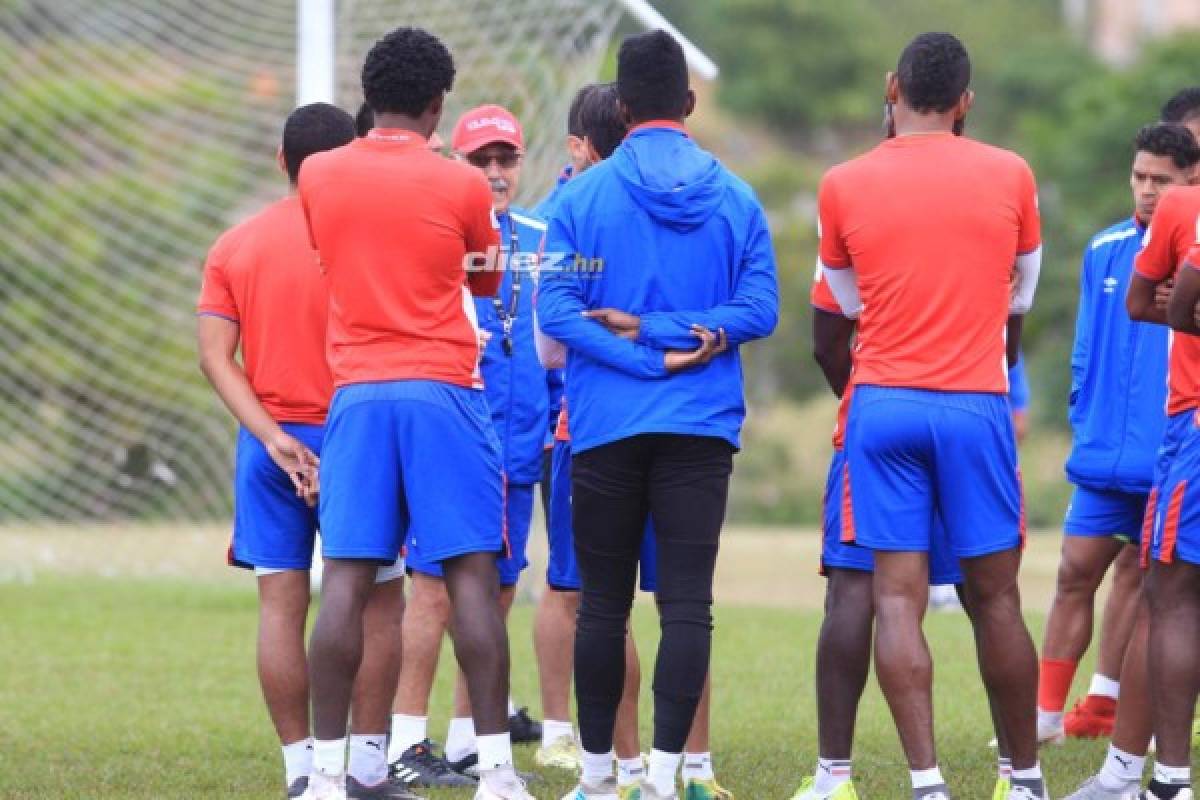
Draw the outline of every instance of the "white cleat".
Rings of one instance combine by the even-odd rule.
[[[490,788],[484,780],[481,780],[477,791],[473,800],[537,800],[526,789],[523,782],[518,782],[515,786],[504,793],[500,793]]]
[[[589,784],[582,781],[575,789],[563,796],[562,800],[620,800],[616,778],[610,777],[597,784]]]
[[[1006,800],[1049,800],[1049,795],[1043,791],[1040,795],[1030,788],[1023,786],[1012,786],[1009,791]]]
[[[663,795],[658,793],[649,781],[643,781],[641,788],[641,796],[642,800],[678,800],[678,796],[674,791],[669,795]]]
[[[1136,800],[1140,786],[1137,782],[1131,782],[1117,791],[1108,790],[1100,784],[1098,776],[1089,777],[1075,792],[1067,796],[1062,800]]]
[[[344,778],[336,781],[330,781],[326,779],[321,779],[314,775],[310,777],[309,786],[301,796],[300,800],[347,800],[347,795],[344,786]]]

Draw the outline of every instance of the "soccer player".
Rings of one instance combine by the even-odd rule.
[[[1160,124],[1144,127],[1134,141],[1135,155],[1130,178],[1135,210],[1132,217],[1097,234],[1085,250],[1081,274],[1081,293],[1073,355],[1069,416],[1074,432],[1073,448],[1066,464],[1067,476],[1076,487],[1067,514],[1056,595],[1048,619],[1042,653],[1039,690],[1039,740],[1060,740],[1065,735],[1089,737],[1112,735],[1121,666],[1133,626],[1141,577],[1137,562],[1137,548],[1165,421],[1167,330],[1161,326],[1131,321],[1122,303],[1137,255],[1159,198],[1168,188],[1189,182],[1193,169],[1196,144],[1189,130],[1177,125]],[[1114,587],[1105,609],[1098,668],[1087,695],[1064,720],[1062,712],[1078,662],[1086,650],[1091,633],[1094,596],[1107,569],[1115,561]]]
[[[920,624],[927,601],[929,562],[934,518],[940,519],[964,571],[966,596],[975,613],[981,671],[998,710],[1012,752],[1011,800],[1047,797],[1036,753],[1036,653],[1021,615],[1017,578],[1024,527],[1014,433],[1006,394],[1005,335],[1009,314],[1023,315],[1031,305],[1040,266],[1040,233],[1034,177],[1025,162],[1014,154],[960,136],[972,101],[969,54],[954,35],[929,33],[916,37],[904,50],[886,88],[890,139],[867,154],[830,170],[819,188],[820,258],[838,304],[850,316],[860,315],[846,443],[847,475],[856,542],[874,550],[875,654],[877,673],[909,761],[915,800],[944,800],[950,796],[937,764],[931,701],[932,664]],[[1020,324],[1008,324],[1008,347],[1015,359]]]
[[[311,691],[316,737],[311,799],[341,798],[349,681],[362,653],[362,614],[375,564],[395,559],[402,548],[419,563],[439,563],[451,601],[455,650],[471,693],[481,775],[476,800],[526,800],[530,797],[514,770],[506,709],[509,669],[507,638],[499,601],[497,558],[504,553],[504,480],[500,449],[476,372],[480,346],[472,303],[463,290],[488,298],[497,292],[502,276],[497,270],[471,269],[499,245],[488,182],[474,169],[436,156],[426,144],[437,125],[455,74],[452,56],[438,39],[422,30],[404,27],[390,32],[373,46],[364,63],[361,81],[377,127],[348,146],[310,159],[300,173],[299,190],[311,234],[327,276],[330,293],[329,358],[336,387],[320,471],[320,516],[326,562],[321,609],[310,642]]]
[[[618,54],[618,96],[631,132],[613,156],[566,185],[548,232],[546,253],[568,253],[562,271],[543,274],[537,301],[541,330],[567,347],[567,394],[571,415],[573,534],[583,586],[575,650],[575,680],[584,770],[577,798],[616,798],[611,754],[614,723],[622,691],[624,646],[641,544],[648,516],[653,520],[658,551],[657,598],[662,630],[654,681],[655,733],[642,800],[676,798],[676,774],[707,676],[711,644],[712,581],[734,453],[745,411],[738,345],[771,334],[779,314],[774,258],[764,212],[751,190],[692,141],[682,123],[695,106],[682,47],[668,33],[657,31],[625,39]]]
[[[1200,140],[1200,86],[1193,86],[1181,90],[1174,94],[1163,106],[1160,113],[1161,122],[1179,124],[1185,126]]]
[[[235,473],[235,517],[230,563],[255,570],[260,598],[258,669],[264,697],[282,744],[288,797],[300,797],[308,786],[312,760],[304,631],[310,595],[309,574],[317,526],[315,470],[333,385],[325,355],[328,296],[309,240],[300,201],[293,192],[224,234],[209,252],[198,309],[198,337],[202,370],[240,423]],[[405,797],[386,785],[386,770],[379,772],[375,736],[382,704],[387,707],[400,655],[396,638],[403,609],[402,564],[379,568],[376,587],[364,610],[365,651],[356,681],[352,714],[357,735],[351,738],[350,797]],[[285,124],[279,160],[294,190],[300,166],[310,155],[343,146],[354,138],[353,119],[335,106],[319,103],[296,109]]]
[[[367,103],[363,102],[356,113],[355,120],[356,133],[358,137],[365,137],[375,125],[373,112]],[[444,142],[435,130],[430,135],[427,142],[428,148],[435,152],[441,152],[444,147]]]
[[[487,104],[464,113],[455,126],[451,144],[458,158],[482,172],[490,184],[504,249],[503,282],[495,296],[475,299],[475,311],[481,327],[491,335],[483,353],[481,369],[492,425],[500,443],[506,478],[506,526],[509,554],[498,562],[501,606],[506,616],[511,607],[520,573],[528,564],[525,553],[532,516],[534,486],[540,479],[548,404],[545,372],[538,360],[533,338],[533,267],[545,233],[545,224],[511,202],[519,183],[524,144],[520,123],[508,110]],[[475,765],[477,756],[469,699],[461,679],[456,684],[454,717],[450,722],[444,761],[438,757],[427,737],[427,708],[451,608],[439,563],[411,553],[406,561],[414,584],[404,626],[405,659],[395,700],[390,754],[394,774],[408,779],[411,786],[463,786],[463,773]],[[510,729],[515,742],[538,741],[542,732],[522,708],[518,711],[509,700]]]

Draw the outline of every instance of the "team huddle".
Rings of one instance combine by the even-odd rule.
[[[447,158],[437,131],[456,68],[444,44],[420,28],[398,28],[374,44],[361,70],[365,104],[356,118],[329,104],[304,105],[287,118],[278,160],[294,191],[224,234],[210,250],[197,310],[201,368],[239,422],[231,564],[255,570],[260,598],[258,677],[283,750],[286,796],[313,800],[414,798],[417,788],[468,788],[478,800],[531,800],[528,777],[514,769],[513,743],[537,742],[536,765],[579,775],[571,800],[733,800],[716,779],[708,743],[713,580],[733,464],[746,412],[739,347],[772,334],[780,313],[775,257],[766,215],[750,187],[694,141],[684,123],[696,106],[681,45],[661,30],[624,40],[615,83],[581,88],[567,116],[567,166],[552,193],[532,211],[515,206],[525,142],[521,121],[497,104],[470,109],[454,123]],[[972,101],[970,56],[952,34],[921,34],[905,48],[886,84],[886,140],[864,155],[829,170],[818,189],[819,256],[812,292],[814,355],[841,403],[825,494],[821,571],[827,578],[826,614],[817,647],[818,765],[792,800],[852,800],[854,723],[872,659],[910,768],[913,800],[950,800],[934,742],[931,659],[921,626],[932,584],[954,584],[970,619],[997,740],[997,800],[1048,800],[1037,745],[1069,736],[1112,736],[1108,758],[1073,800],[1191,800],[1190,745],[1200,641],[1200,511],[1187,492],[1200,470],[1200,184],[1200,88],[1182,91],[1134,139],[1133,218],[1098,233],[1085,252],[1069,402],[1075,444],[1066,471],[1076,490],[1066,520],[1062,567],[1040,661],[1023,619],[1017,581],[1026,523],[1009,378],[1041,270],[1041,230],[1034,174],[1020,157],[963,135]],[[538,484],[549,531],[549,564],[533,632],[544,718],[540,724],[510,698],[507,617],[522,573]],[[662,630],[653,672],[654,722],[650,753],[644,757],[638,729],[639,656],[627,624],[638,587],[653,594]],[[1112,563],[1118,578],[1105,610],[1098,670],[1087,697],[1066,713],[1067,693],[1090,639],[1095,590]],[[429,704],[443,638],[449,633],[459,669],[444,752],[428,736]],[[306,649],[309,576],[318,529],[324,558],[321,606]],[[1152,737],[1157,749],[1151,784],[1140,788]]]

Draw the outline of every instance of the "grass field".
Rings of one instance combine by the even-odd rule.
[[[105,531],[40,530],[0,532],[0,793],[0,798],[279,798],[278,751],[259,696],[253,669],[254,594],[246,579],[218,569],[219,529]],[[811,571],[815,537],[794,532],[740,532],[726,537],[718,584],[713,741],[719,776],[743,800],[784,800],[816,758],[813,657],[823,583]],[[989,798],[993,778],[987,714],[965,618],[955,613],[931,615],[926,627],[936,655],[937,721],[942,764],[958,798]],[[881,696],[872,684],[860,710],[855,777],[863,798],[907,798],[907,772]],[[1053,796],[1064,795],[1100,763],[1103,743],[1071,743],[1043,754]],[[1058,538],[1035,536],[1028,555],[1026,581],[1030,623],[1039,635]],[[515,609],[512,628],[515,697],[536,707],[537,693],[530,640],[531,604]],[[430,731],[444,736],[450,684],[446,669],[437,686]],[[642,604],[634,619],[644,652],[650,652],[656,635],[652,609]],[[537,798],[557,800],[571,785],[568,777],[545,776],[531,788]],[[644,734],[648,735],[649,690],[643,687]],[[533,749],[519,748],[519,761],[529,769]],[[465,793],[430,793],[430,798],[470,797]],[[1090,676],[1087,664],[1080,671],[1080,683]]]

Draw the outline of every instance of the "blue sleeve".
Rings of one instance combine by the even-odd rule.
[[[691,325],[700,325],[714,332],[723,328],[731,347],[771,335],[778,321],[779,305],[775,258],[770,234],[762,208],[756,205],[750,224],[750,231],[743,257],[738,269],[736,286],[732,297],[728,302],[703,311],[653,312],[642,315],[640,319],[639,343],[661,350],[695,350],[699,341],[691,332]]]
[[[1069,408],[1074,406],[1085,379],[1091,344],[1091,334],[1094,314],[1091,269],[1091,251],[1090,242],[1082,260],[1080,284],[1080,296],[1077,314],[1075,335],[1070,362],[1071,370],[1071,385],[1069,397]]]
[[[1009,395],[1010,407],[1015,411],[1025,411],[1029,408],[1031,394],[1023,355],[1020,355],[1017,362],[1009,371]]]
[[[581,355],[611,368],[642,378],[659,378],[667,376],[664,352],[622,338],[610,332],[601,324],[582,316],[588,308],[584,288],[585,281],[602,280],[602,276],[594,273],[584,273],[574,268],[569,260],[559,264],[544,264],[537,299],[538,322],[542,332],[566,346],[571,358]],[[545,253],[574,254],[578,253],[569,209],[563,203],[552,217],[546,237]],[[689,349],[695,349],[696,342],[693,336]]]
[[[548,399],[548,413],[549,419],[548,432],[548,443],[553,441],[553,434],[557,425],[557,421],[561,408],[561,400],[565,390],[565,383],[563,377],[563,369],[551,369],[546,371]]]

